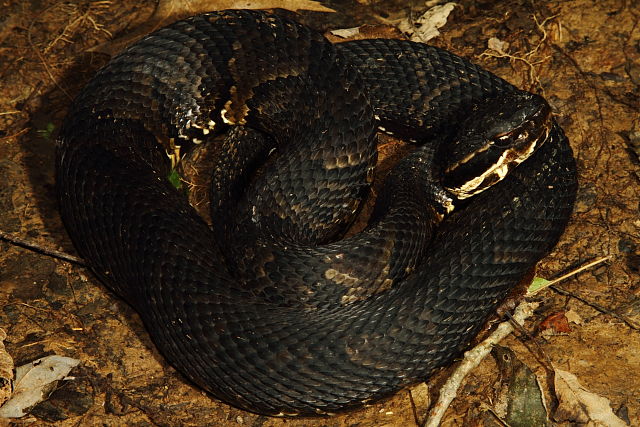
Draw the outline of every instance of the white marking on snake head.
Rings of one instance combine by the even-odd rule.
[[[220,113],[222,119],[225,124],[233,124],[233,122],[228,119],[226,115],[227,115],[227,111],[228,112],[226,108],[223,108]]]

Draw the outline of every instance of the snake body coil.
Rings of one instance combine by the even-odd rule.
[[[460,354],[501,300],[555,245],[570,216],[576,189],[575,167],[569,144],[556,124],[543,145],[502,181],[465,203],[465,207],[446,218],[427,242],[434,213],[420,183],[422,154],[412,155],[390,179],[395,185],[376,206],[373,223],[363,233],[336,244],[332,240],[350,224],[369,185],[376,158],[375,126],[421,142],[449,130],[476,103],[516,88],[450,52],[421,44],[392,40],[365,40],[333,46],[318,34],[290,20],[256,11],[226,11],[195,16],[153,33],[118,55],[91,80],[72,105],[57,142],[57,187],[62,217],[74,244],[98,277],[137,310],[159,350],[184,375],[223,401],[263,414],[315,415],[347,409],[384,396],[425,378]],[[213,226],[209,227],[166,179],[171,167],[167,153],[176,159],[191,146],[230,126],[231,130],[214,173]]]

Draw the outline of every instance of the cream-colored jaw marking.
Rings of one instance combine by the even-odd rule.
[[[496,183],[504,178],[510,170],[518,165],[528,158],[534,151],[538,143],[539,139],[535,139],[527,146],[526,151],[522,152],[518,150],[510,149],[506,150],[493,165],[480,175],[475,177],[458,187],[448,189],[460,199],[464,199],[480,193],[491,186],[479,190],[480,185],[489,177],[493,175],[497,176]]]

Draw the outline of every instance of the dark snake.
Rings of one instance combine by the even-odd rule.
[[[247,410],[270,415],[310,415],[334,413],[385,397],[405,386],[422,381],[461,354],[502,300],[556,244],[570,217],[577,185],[575,163],[567,140],[557,123],[548,129],[544,143],[498,183],[492,177],[486,191],[455,203],[456,209],[441,221],[446,190],[474,181],[475,155],[465,154],[458,145],[426,141],[456,140],[455,125],[474,115],[477,105],[493,106],[495,96],[524,93],[498,77],[443,49],[406,41],[375,39],[331,44],[323,36],[291,20],[258,11],[225,11],[196,16],[173,24],[142,39],[111,60],[83,89],[71,106],[58,138],[56,174],[60,212],[72,241],[98,278],[137,310],[159,351],[185,376],[220,400]],[[167,178],[178,159],[197,144],[226,129],[228,133],[213,172],[212,225],[206,223]],[[390,172],[366,230],[341,242],[334,241],[350,225],[368,191],[376,158],[376,127],[422,144]],[[467,169],[465,178],[450,171],[460,166]],[[491,175],[504,175],[504,168],[497,168]]]

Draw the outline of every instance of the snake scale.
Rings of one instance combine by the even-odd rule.
[[[56,176],[60,212],[72,241],[98,278],[136,309],[161,354],[186,377],[221,400],[246,410],[271,415],[313,415],[334,413],[385,397],[405,386],[422,381],[461,353],[505,296],[557,242],[570,217],[577,185],[574,158],[562,130],[554,123],[543,145],[503,180],[462,203],[433,230],[434,218],[439,218],[430,183],[438,174],[422,167],[432,158],[448,160],[429,145],[471,114],[476,106],[500,94],[519,93],[512,85],[453,54],[431,46],[405,41],[376,39],[330,44],[323,36],[294,21],[264,12],[232,10],[199,15],[170,25],[140,40],[112,59],[82,90],[69,110],[57,141]],[[212,225],[208,225],[166,178],[177,161],[194,146],[225,130],[229,131],[212,175]],[[351,223],[368,191],[376,158],[376,128],[424,144],[392,170],[373,212],[371,224],[361,233],[335,242]]]

